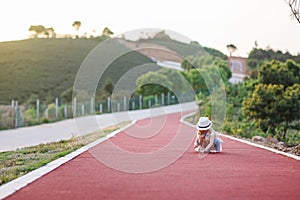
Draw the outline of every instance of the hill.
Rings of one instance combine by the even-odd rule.
[[[142,45],[144,43],[151,44],[155,44],[159,47],[160,46],[165,47],[163,48],[169,50],[172,52],[176,52],[179,56],[183,57],[190,56],[195,56],[208,55],[221,58],[222,59],[227,59],[227,56],[225,55],[221,52],[220,51],[213,48],[205,47],[201,46],[198,42],[194,41],[192,41],[189,43],[185,43],[175,40],[171,38],[167,35],[161,32],[152,38],[145,39],[141,39],[136,42],[138,45]]]
[[[18,100],[20,104],[26,102],[32,94],[43,100],[53,101],[56,96],[60,96],[64,91],[72,87],[78,70],[81,64],[86,57],[102,40],[96,38],[92,39],[30,39],[26,40],[0,43],[0,104],[9,104],[12,99]],[[122,59],[122,62],[114,62],[111,71],[105,72],[107,77],[113,81],[115,81],[126,72],[138,64],[153,62],[149,58],[137,52],[131,52],[128,56]]]
[[[34,100],[38,98],[46,103],[53,102],[54,98],[66,93],[66,91],[70,91],[73,86],[76,75],[80,66],[88,54],[98,45],[104,40],[100,38],[84,39],[31,39],[19,41],[5,42],[0,42],[0,104],[10,104],[11,100],[18,100],[21,105],[30,99]],[[144,41],[140,40],[134,45],[139,45],[144,48],[143,43],[147,46],[154,47],[154,52],[156,56],[172,58],[174,61],[181,62],[182,56],[193,55],[203,52],[203,48],[199,44],[192,42],[189,44],[183,43],[167,38],[151,38]],[[123,74],[127,72],[135,66],[147,63],[152,63],[151,56],[151,48],[143,49],[139,52],[133,51],[124,56],[120,56],[116,61],[112,63],[108,70],[105,71],[104,76],[115,84]],[[222,57],[223,55],[217,50],[204,47],[204,50],[212,55]],[[132,47],[123,41],[120,48],[137,49]],[[100,80],[99,85],[104,83],[108,80]]]
[[[147,42],[147,40],[137,41],[133,41],[121,39],[119,41],[127,47],[131,49],[135,49],[139,52],[145,55],[150,58],[161,61],[167,61],[165,60],[181,63],[182,61],[182,57],[176,52],[170,49],[165,46],[161,45],[155,43]]]

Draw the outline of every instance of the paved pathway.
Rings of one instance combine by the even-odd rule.
[[[194,128],[180,122],[180,112],[147,119],[137,121],[135,125],[126,129],[117,135],[93,147],[66,163],[28,185],[7,198],[7,200],[20,199],[110,199],[136,199],[140,200],[149,199],[242,199],[300,199],[300,162],[297,160],[221,136],[224,141],[223,152],[218,154],[199,154],[192,149],[192,140],[195,132]]]
[[[35,126],[8,130],[0,131],[0,152],[12,150],[28,146],[32,146],[40,144],[69,139],[74,136],[79,136],[91,133],[95,131],[103,129],[103,128],[117,124],[121,122],[128,121],[143,119],[159,115],[183,111],[188,110],[194,110],[197,108],[196,104],[192,102],[193,103],[186,103],[182,104],[149,109],[108,114],[97,115],[65,120],[54,123],[46,124]]]

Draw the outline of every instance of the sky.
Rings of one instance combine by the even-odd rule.
[[[256,40],[259,48],[271,48],[275,50],[288,51],[294,55],[300,54],[300,25],[296,20],[291,17],[291,12],[285,0],[216,0],[212,1],[206,0],[149,0],[145,1],[141,0],[86,0],[82,1],[70,0],[53,0],[49,1],[31,0],[4,0],[0,2],[1,9],[0,16],[1,21],[0,32],[0,41],[5,41],[23,39],[28,38],[28,30],[31,25],[44,25],[46,28],[53,27],[57,34],[70,34],[74,33],[74,29],[72,25],[74,21],[81,21],[80,31],[90,33],[94,30],[100,34],[105,27],[110,28],[117,36],[133,30],[155,28],[168,30],[178,35],[182,36],[187,40],[197,41],[200,45],[217,49],[228,55],[227,44],[234,44],[238,50],[234,55],[246,57],[254,46]]]

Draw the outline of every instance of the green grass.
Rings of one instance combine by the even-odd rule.
[[[194,44],[188,44],[180,42],[175,40],[169,39],[164,39],[152,38],[154,39],[149,39],[145,40],[146,42],[155,43],[166,47],[178,53],[179,55],[184,56],[195,55],[193,56],[200,55],[205,51],[202,50],[204,50],[200,45]]]
[[[37,146],[22,148],[15,151],[1,152],[0,155],[0,185],[2,185],[17,178],[43,166],[50,162],[55,160],[68,154],[108,134],[128,124],[130,122],[125,122],[120,124],[106,128],[102,131],[95,132],[85,136],[50,143],[37,145]]]
[[[101,41],[94,38],[92,39],[29,39],[20,41],[6,42],[0,42],[0,104],[9,104],[14,99],[19,101],[19,105],[24,103],[33,95],[43,101],[53,102],[54,98],[59,96],[66,90],[73,87],[74,82],[78,69],[86,57]],[[125,73],[137,65],[152,62],[149,58],[137,52],[133,52],[123,56],[114,62],[104,74],[104,78],[109,78],[115,82]]]
[[[67,88],[71,87],[78,69],[81,63],[86,56],[99,42],[97,41],[78,39],[79,40],[65,39],[31,39],[27,40],[10,42],[4,42],[0,43],[0,102],[9,102],[13,99],[17,99],[21,103],[27,100],[31,94],[35,94],[39,96],[57,96]]]

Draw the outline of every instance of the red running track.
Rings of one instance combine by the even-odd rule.
[[[218,154],[210,154],[201,158],[192,148],[191,134],[195,133],[194,128],[180,123],[180,114],[171,114],[166,116],[153,118],[150,126],[150,119],[138,121],[136,125],[106,141],[81,154],[75,158],[11,195],[6,199],[31,199],[119,199],[137,199],[141,200],[148,199],[231,199],[300,199],[300,162],[294,159],[236,141],[224,138],[223,152]],[[169,165],[157,170],[145,173],[129,173],[107,167],[95,158],[98,147],[103,151],[108,150],[100,147],[111,142],[124,150],[134,152],[153,152],[158,151],[172,142],[175,134],[180,125],[189,138],[189,145],[187,150],[174,162]],[[157,163],[168,158],[168,152],[160,154],[156,159]],[[132,137],[142,132],[150,137],[137,139]],[[160,130],[157,122],[163,122],[164,126]],[[150,130],[159,130],[158,134],[152,135]],[[131,167],[129,163],[124,160],[121,164]],[[140,170],[147,166],[140,162]],[[176,148],[172,147],[175,153]]]

